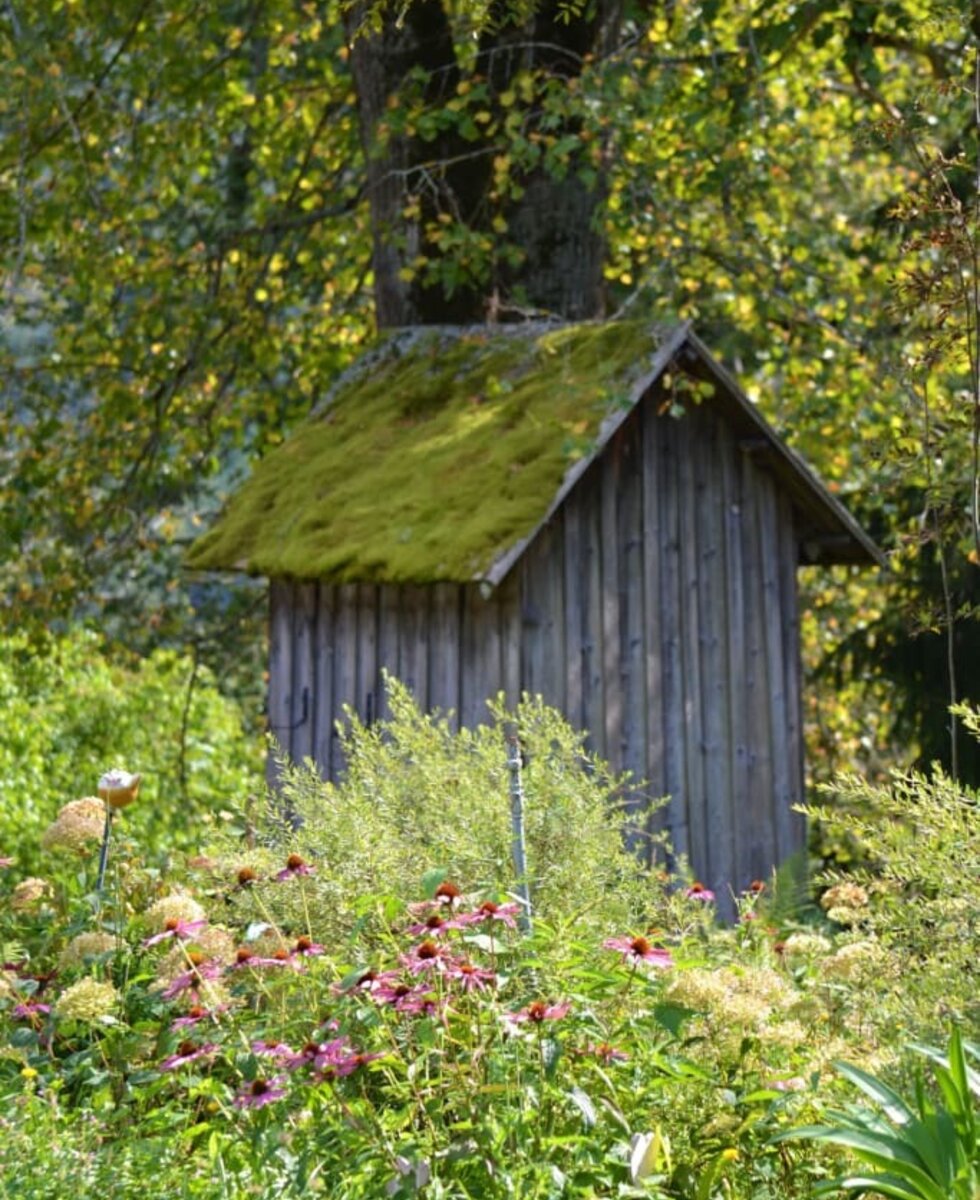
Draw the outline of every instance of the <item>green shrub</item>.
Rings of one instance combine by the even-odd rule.
[[[328,877],[320,883],[321,918],[336,928],[350,928],[363,896],[383,892],[405,899],[419,895],[426,872],[439,867],[492,893],[515,889],[505,728],[515,720],[524,757],[525,822],[530,893],[534,910],[556,925],[587,913],[591,927],[614,930],[642,917],[653,921],[663,894],[624,845],[623,799],[627,781],[583,750],[583,737],[538,699],[525,698],[511,718],[500,704],[491,705],[491,724],[455,733],[443,717],[421,713],[408,689],[388,678],[391,718],[368,728],[353,718],[342,740],[348,771],[340,784],[323,783],[312,763],[283,766],[282,796],[272,815],[288,813],[297,826],[274,819],[270,837],[280,852],[316,853]]]
[[[213,821],[217,812],[261,786],[261,747],[245,738],[236,704],[221,695],[209,673],[173,651],[160,650],[143,659],[117,661],[94,632],[80,630],[39,643],[20,635],[0,638],[0,855],[13,856],[24,870],[38,869],[38,836],[65,802],[94,793],[100,774],[116,764],[143,773],[141,802],[127,814],[126,823],[146,851],[165,844],[168,849],[193,846],[209,836],[201,826]]]
[[[875,981],[880,1000],[878,1020],[883,1030],[889,1022],[898,1040],[912,1027],[931,1037],[938,1036],[949,1018],[974,1028],[980,1019],[980,972],[976,951],[980,938],[980,794],[953,781],[937,764],[929,774],[895,771],[884,784],[870,783],[858,775],[845,775],[823,790],[834,798],[832,803],[804,808],[807,815],[856,839],[868,865],[848,875],[827,874],[822,881],[827,888],[822,903],[831,921],[852,931],[854,937],[871,938],[895,955],[900,987],[885,978]],[[975,737],[980,731],[980,716],[962,708],[958,714]],[[832,902],[839,892],[845,899],[851,886],[865,897],[856,904]]]

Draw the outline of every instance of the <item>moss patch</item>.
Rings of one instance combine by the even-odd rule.
[[[258,463],[252,476],[230,501],[218,524],[192,546],[187,563],[193,568],[245,570],[255,574],[344,581],[425,582],[479,578],[513,542],[529,534],[541,519],[573,461],[593,451],[601,422],[616,407],[630,404],[632,386],[647,371],[660,339],[647,323],[621,322],[495,332],[433,329],[392,335],[339,381],[325,407]]]

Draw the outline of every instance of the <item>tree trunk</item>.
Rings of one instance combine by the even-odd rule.
[[[597,214],[603,198],[601,164],[573,114],[557,117],[540,103],[546,88],[558,82],[571,89],[589,60],[614,46],[622,21],[622,0],[598,0],[591,16],[564,18],[559,0],[542,0],[528,24],[516,26],[507,19],[507,0],[501,0],[481,36],[475,58],[464,74],[449,17],[440,0],[413,0],[400,23],[390,11],[374,33],[358,32],[363,12],[355,8],[349,15],[350,60],[358,99],[373,236],[373,266],[377,321],[380,328],[410,324],[459,323],[512,319],[543,312],[571,319],[598,317],[603,312],[603,245]],[[570,137],[559,175],[538,159],[510,180],[520,185],[501,194],[494,174],[501,161],[509,161],[507,119],[514,112],[514,87],[521,87],[521,136],[524,146],[542,147]],[[487,87],[481,118],[491,134],[482,137],[473,125],[466,131],[446,107],[457,98],[475,86]],[[424,139],[413,130],[393,130],[394,118],[413,99],[441,117]],[[584,179],[577,169],[584,161],[593,166]],[[439,241],[451,229],[452,245]]]

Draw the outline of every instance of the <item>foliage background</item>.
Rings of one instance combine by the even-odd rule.
[[[449,129],[465,153],[493,164],[491,235],[467,228],[444,198],[421,224],[413,272],[437,288],[486,287],[488,309],[521,299],[492,294],[488,279],[521,248],[505,207],[536,172],[603,183],[606,313],[692,320],[769,416],[895,557],[891,580],[841,574],[808,580],[808,664],[831,664],[809,725],[813,773],[826,779],[829,765],[877,768],[895,748],[948,762],[950,693],[976,701],[977,546],[969,523],[977,414],[969,328],[975,308],[974,67],[978,25],[971,0],[765,0],[680,0],[667,6],[627,0],[619,45],[578,65],[573,81],[524,75],[499,95],[477,70],[474,48],[485,25],[535,5],[449,5],[462,73],[453,96],[429,103],[424,72],[410,72],[378,136],[429,145]],[[161,644],[199,656],[260,723],[262,596],[229,581],[191,580],[180,572],[183,551],[256,457],[286,434],[372,334],[369,197],[350,54],[351,11],[391,21],[395,6],[255,0],[201,6],[190,0],[56,0],[46,5],[6,4],[0,14],[0,233],[5,249],[0,286],[0,365],[6,388],[0,419],[0,620],[10,629],[94,621],[110,640],[144,653]],[[401,181],[407,222],[439,182],[445,165],[436,158]],[[942,291],[941,279],[965,280],[967,308]],[[951,623],[958,679],[951,689],[946,649]],[[971,778],[980,768],[974,755],[959,766]]]
[[[145,657],[109,655],[101,638],[80,630],[67,637],[32,639],[27,634],[5,636],[0,641],[0,839],[2,855],[15,857],[18,870],[26,874],[45,869],[39,857],[38,837],[66,802],[95,793],[100,777],[110,766],[136,764],[144,777],[140,804],[126,813],[123,824],[145,846],[169,852],[200,847],[231,809],[262,787],[261,743],[244,730],[238,706],[221,693],[209,671],[171,650],[159,649]]]

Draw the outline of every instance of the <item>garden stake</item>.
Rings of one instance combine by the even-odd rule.
[[[113,812],[113,808],[107,804],[103,838],[100,853],[96,886],[96,892],[101,896],[103,889],[108,857]]]
[[[524,820],[524,794],[521,773],[521,750],[516,730],[511,726],[506,735],[510,780],[511,821],[513,838],[512,853],[517,882],[517,892],[523,905],[518,919],[522,932],[526,935],[531,934],[531,903],[528,885]]]

